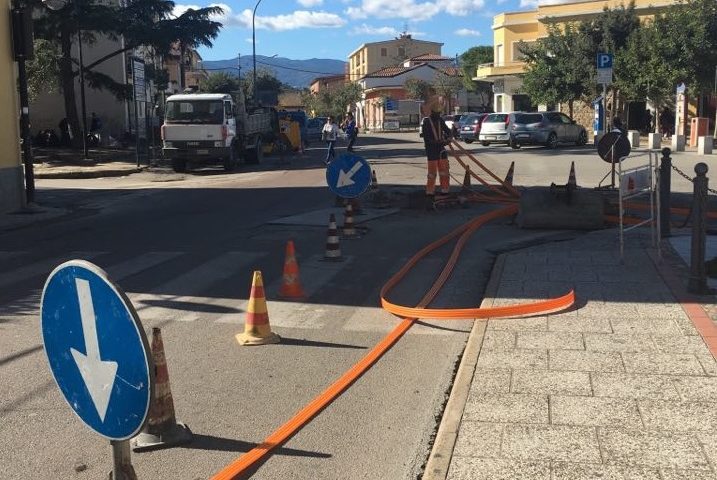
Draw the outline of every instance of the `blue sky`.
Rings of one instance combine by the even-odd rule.
[[[257,9],[256,24],[257,54],[297,59],[320,58],[347,59],[347,55],[362,43],[392,39],[405,29],[416,38],[445,43],[442,51],[445,56],[455,56],[476,45],[493,45],[491,25],[493,16],[501,12],[534,8],[538,0],[263,0]],[[218,60],[251,55],[252,51],[251,39],[252,35],[251,22],[255,0],[226,0],[216,3],[182,3],[178,0],[176,11],[211,5],[220,5],[226,13],[217,19],[225,25],[212,49],[201,48],[200,53],[206,60]]]

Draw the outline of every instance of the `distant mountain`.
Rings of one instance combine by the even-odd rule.
[[[280,57],[269,57],[257,55],[257,70],[264,68],[271,70],[277,79],[283,83],[298,88],[307,88],[313,79],[317,77],[344,73],[346,62],[333,59],[318,59],[296,60]],[[203,61],[203,67],[210,71],[225,71],[229,73],[237,73],[238,58],[226,60]],[[252,55],[240,57],[241,76],[251,75],[253,67]]]

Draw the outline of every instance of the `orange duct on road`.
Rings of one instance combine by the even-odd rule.
[[[282,445],[334,400],[362,375],[407,332],[417,318],[436,318],[453,319],[458,314],[472,315],[467,318],[510,317],[552,312],[570,307],[574,302],[574,291],[557,299],[528,304],[483,309],[479,308],[467,309],[426,309],[448,279],[456,264],[461,251],[472,233],[489,221],[517,213],[517,206],[513,205],[489,212],[456,229],[425,247],[412,257],[399,271],[391,277],[381,290],[381,303],[388,311],[405,309],[411,312],[365,356],[330,386],[256,447],[237,459],[214,476],[211,480],[231,480],[250,471],[275,448]],[[427,254],[456,238],[459,237],[445,266],[431,288],[425,295],[416,308],[398,306],[385,300],[385,295]]]

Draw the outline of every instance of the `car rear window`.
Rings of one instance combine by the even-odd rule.
[[[505,123],[508,117],[508,114],[489,114],[484,121],[484,123]]]
[[[477,115],[464,115],[460,120],[460,124],[464,125],[469,124],[474,124],[478,123],[480,117]]]
[[[542,114],[515,114],[515,123],[522,124],[529,124],[540,123],[542,120]]]

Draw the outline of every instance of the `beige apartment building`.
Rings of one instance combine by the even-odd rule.
[[[19,138],[19,113],[16,86],[16,66],[14,62],[11,37],[10,0],[0,0],[0,143],[3,147],[0,156],[0,213],[18,210],[24,205],[24,173],[21,162]]]
[[[349,81],[356,81],[365,76],[386,67],[398,65],[410,58],[430,54],[440,56],[443,43],[433,42],[413,39],[410,34],[404,33],[397,38],[390,40],[363,44],[349,54]]]
[[[518,48],[520,42],[530,43],[547,36],[548,25],[584,21],[601,13],[605,7],[612,9],[629,4],[628,0],[579,0],[565,1],[558,4],[549,0],[540,2],[535,10],[502,13],[494,17],[492,28],[494,37],[494,62],[479,66],[474,79],[492,82],[494,87],[494,108],[496,112],[502,112],[531,109],[531,103],[528,97],[520,93],[522,82],[521,77],[525,67],[522,55]],[[634,0],[637,14],[642,18],[651,16],[668,6],[675,4],[677,0]]]

